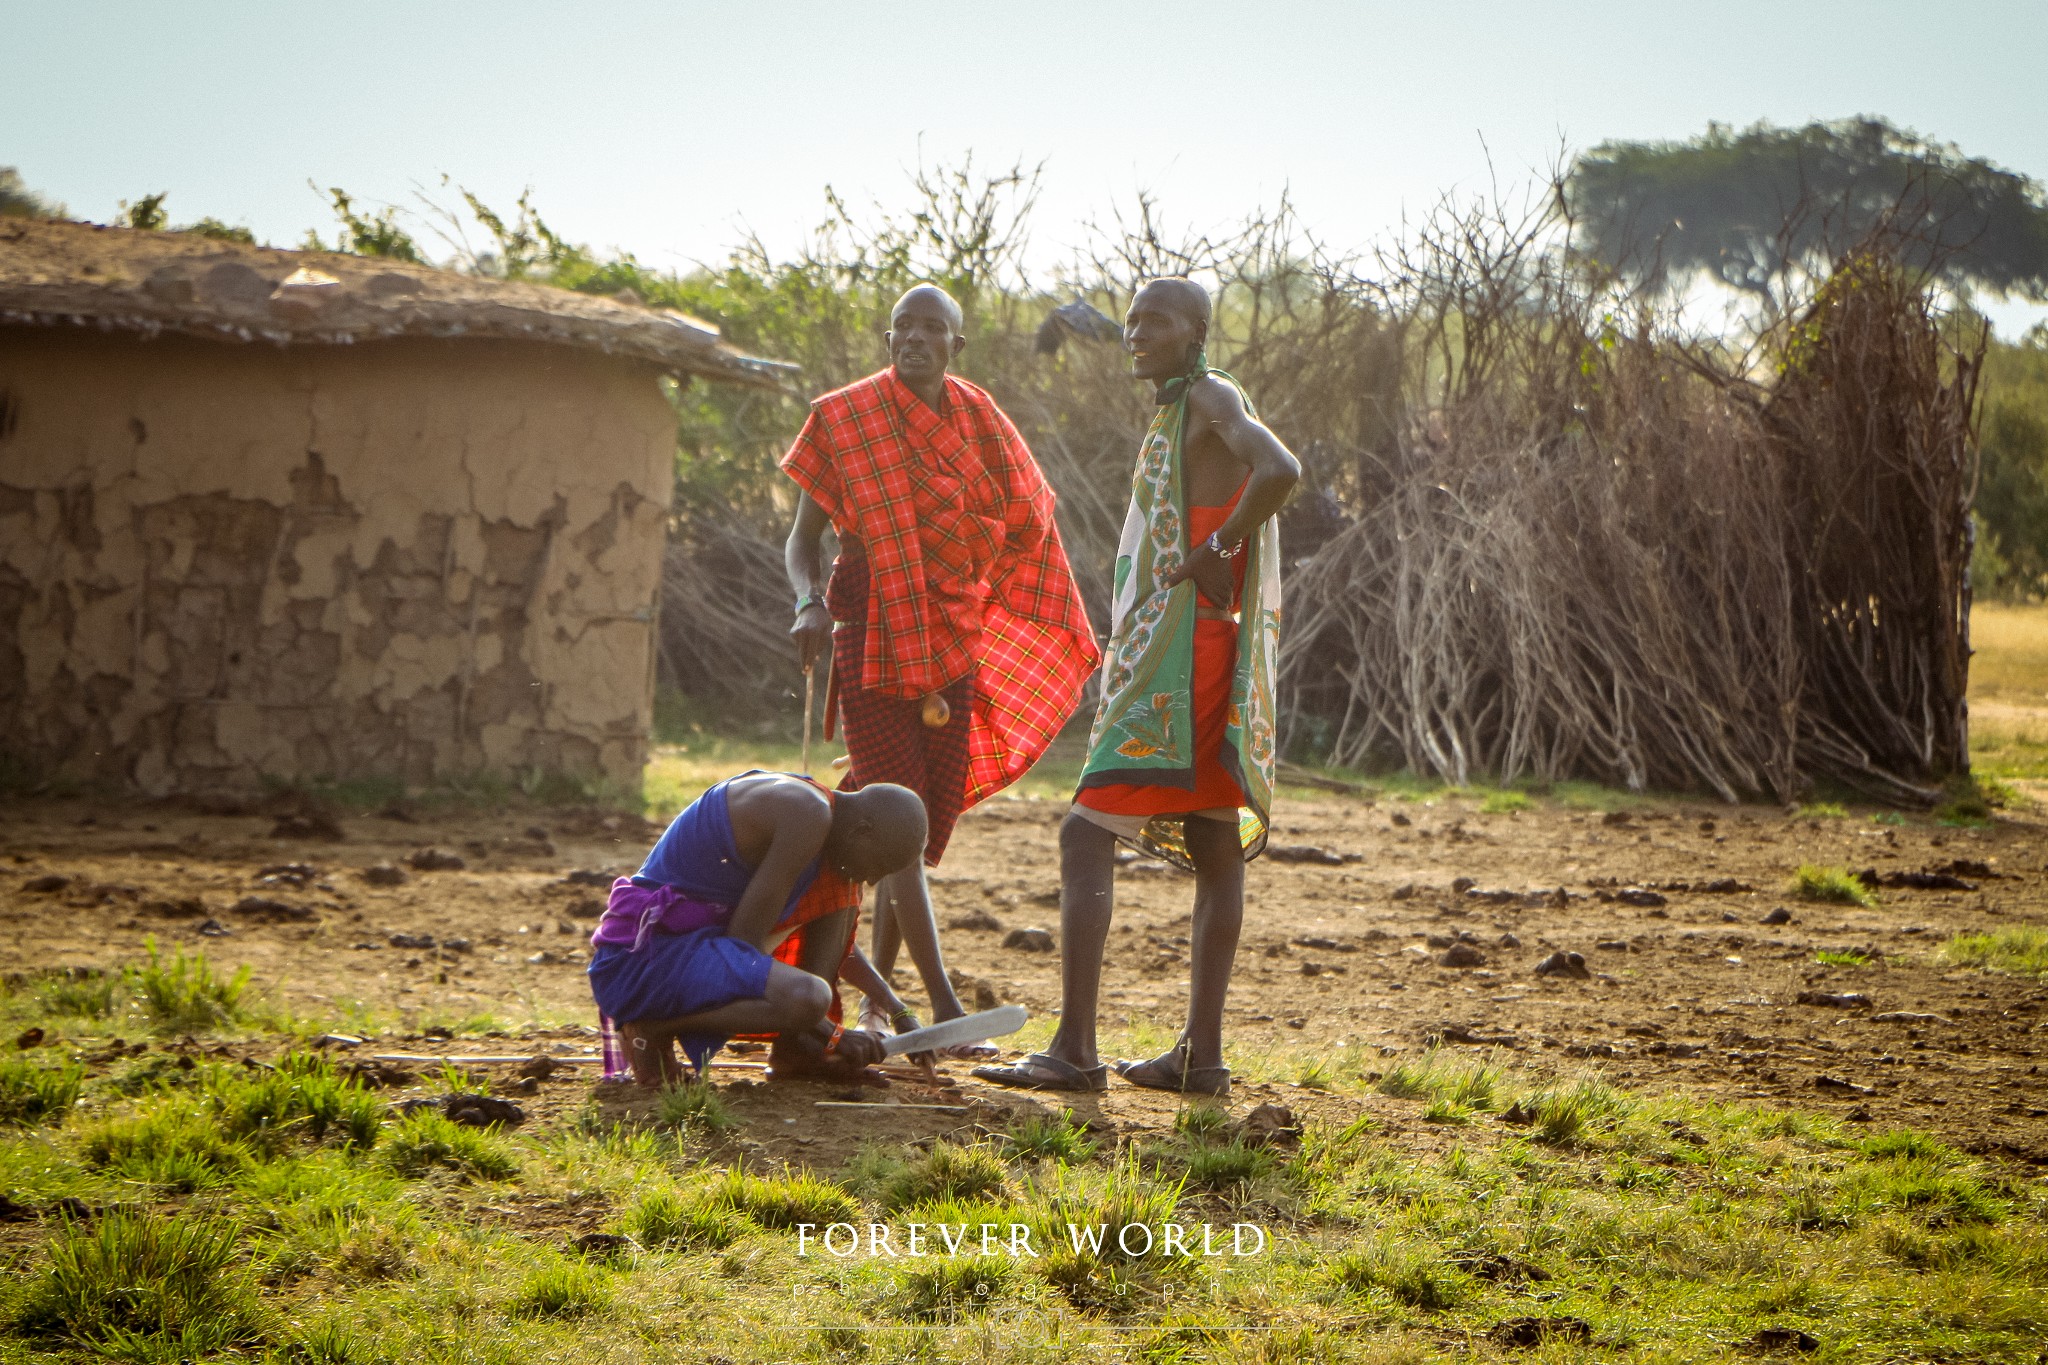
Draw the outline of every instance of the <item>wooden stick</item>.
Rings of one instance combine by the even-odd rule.
[[[392,1054],[371,1054],[370,1060],[421,1064],[439,1062],[460,1065],[515,1064],[536,1060],[536,1054],[470,1056],[454,1055]],[[561,1057],[539,1054],[559,1066],[600,1061],[599,1057],[587,1055]]]
[[[951,1113],[969,1113],[969,1106],[919,1103],[850,1101],[814,1100],[814,1107],[923,1110]]]
[[[814,713],[814,662],[804,665],[804,694],[802,740],[800,765],[802,772],[808,775],[811,770],[810,758]]]

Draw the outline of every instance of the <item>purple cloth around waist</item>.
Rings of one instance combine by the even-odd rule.
[[[604,915],[591,936],[592,947],[622,946],[633,952],[643,947],[650,933],[681,934],[728,923],[733,910],[729,907],[697,899],[668,886],[644,887],[623,876],[613,883]]]

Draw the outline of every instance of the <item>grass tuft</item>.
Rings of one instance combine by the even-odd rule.
[[[622,1229],[643,1247],[722,1250],[754,1229],[748,1219],[729,1203],[706,1191],[688,1198],[672,1187],[660,1187],[644,1192],[624,1217]]]
[[[1330,1273],[1337,1286],[1354,1293],[1378,1293],[1408,1307],[1427,1312],[1440,1312],[1457,1307],[1469,1294],[1471,1283],[1468,1277],[1433,1254],[1398,1244],[1381,1243],[1342,1255],[1335,1262]]]
[[[83,1133],[79,1151],[88,1169],[105,1171],[120,1178],[148,1183],[175,1192],[192,1192],[225,1184],[251,1164],[253,1154],[243,1145],[228,1138],[210,1119],[188,1108],[168,1105],[145,1113],[107,1120]]]
[[[684,1080],[664,1088],[655,1105],[655,1119],[662,1126],[714,1135],[724,1134],[739,1126],[739,1120],[731,1114],[712,1086],[698,1081]]]
[[[886,1181],[881,1202],[886,1209],[892,1211],[949,1200],[968,1201],[1002,1197],[1006,1192],[1008,1172],[1000,1158],[987,1147],[940,1142],[920,1158],[901,1167]]]
[[[737,1170],[729,1170],[709,1186],[707,1196],[735,1209],[760,1227],[771,1229],[788,1229],[804,1222],[822,1226],[835,1222],[851,1222],[860,1216],[860,1205],[846,1190],[805,1170],[773,1177],[752,1176]]]
[[[1954,965],[2036,976],[2048,975],[2048,926],[2021,925],[1984,933],[1955,935],[1939,950],[1939,958]]]
[[[1053,1113],[1035,1109],[1025,1113],[1008,1127],[1002,1137],[1005,1154],[1014,1159],[1033,1160],[1046,1158],[1074,1165],[1088,1160],[1096,1151],[1096,1144],[1087,1138],[1085,1127],[1076,1122],[1070,1108]]]
[[[1481,814],[1509,814],[1532,809],[1532,801],[1526,793],[1514,790],[1497,790],[1487,793],[1479,808]]]
[[[609,1275],[588,1263],[559,1260],[529,1273],[511,1304],[511,1310],[515,1316],[534,1318],[555,1318],[578,1317],[600,1312],[610,1307],[612,1300]]]
[[[501,1135],[454,1123],[436,1110],[419,1110],[402,1119],[386,1137],[377,1156],[397,1174],[416,1178],[440,1167],[468,1177],[482,1179],[508,1179],[518,1173],[520,1164]]]
[[[0,1057],[0,1124],[29,1125],[44,1123],[60,1123],[77,1101],[84,1076],[83,1067],[73,1064],[43,1066],[25,1056]]]
[[[164,1033],[201,1033],[242,1018],[241,1002],[251,972],[245,965],[227,979],[216,977],[203,952],[188,957],[181,946],[168,964],[162,960],[153,935],[144,941],[148,959],[142,967],[128,969],[128,976],[153,1024]]]
[[[1270,1172],[1276,1164],[1273,1155],[1264,1148],[1251,1146],[1235,1139],[1225,1144],[1198,1147],[1188,1155],[1186,1166],[1186,1184],[1192,1188],[1219,1191],[1239,1189]]]
[[[80,968],[51,974],[37,983],[34,994],[44,1012],[60,1016],[94,1019],[103,1019],[115,1013],[120,976],[90,968]]]
[[[977,1256],[958,1260],[947,1259],[930,1268],[911,1271],[902,1277],[898,1298],[900,1315],[919,1321],[953,1321],[963,1313],[984,1310],[1003,1293],[1015,1271],[1011,1263],[1001,1258]]]
[[[190,1215],[173,1217],[116,1211],[87,1226],[66,1221],[49,1242],[48,1268],[28,1293],[15,1325],[28,1335],[68,1341],[100,1355],[145,1360],[207,1359],[257,1337],[258,1306],[247,1276],[232,1269],[241,1232],[235,1224]]]
[[[1797,870],[1791,885],[1791,891],[1802,900],[1820,902],[1853,904],[1865,907],[1872,907],[1878,902],[1875,893],[1850,873],[1842,868],[1803,863]]]
[[[1799,805],[1794,818],[1807,819],[1846,819],[1850,817],[1850,811],[1842,804],[1835,802],[1817,802]]]

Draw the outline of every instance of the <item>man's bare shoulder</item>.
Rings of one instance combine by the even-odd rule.
[[[1212,373],[1201,376],[1188,390],[1188,407],[1191,415],[1204,422],[1213,423],[1233,420],[1246,414],[1247,410],[1244,395],[1234,383]]]
[[[736,832],[751,831],[762,832],[789,828],[815,832],[821,841],[831,825],[832,805],[830,797],[814,784],[790,774],[758,773],[733,779],[728,789],[727,804]]]

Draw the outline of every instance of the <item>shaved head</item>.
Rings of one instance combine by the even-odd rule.
[[[924,852],[927,839],[927,814],[921,798],[912,790],[895,784],[877,783],[837,796],[827,846],[836,864],[854,880],[871,881],[914,864]]]
[[[1182,276],[1156,278],[1146,282],[1137,293],[1141,297],[1150,297],[1192,322],[1207,323],[1211,317],[1211,301],[1206,291],[1192,280]]]
[[[913,305],[923,304],[936,305],[944,312],[956,334],[964,329],[964,315],[958,303],[944,289],[932,284],[921,284],[912,287],[901,296],[892,308],[891,317],[892,326]]]

